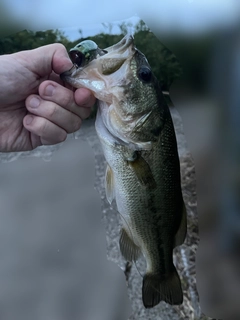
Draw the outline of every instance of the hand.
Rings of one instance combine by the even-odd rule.
[[[0,148],[0,152],[24,151],[31,150],[41,145],[57,144],[65,140],[68,133],[76,132],[80,127],[82,120],[88,117],[91,111],[90,108],[94,103],[95,99],[89,91],[83,88],[73,91],[68,87],[64,87],[59,75],[63,72],[68,70],[72,67],[72,63],[68,57],[65,47],[60,44],[52,44],[32,50],[19,52],[13,54],[0,56]]]

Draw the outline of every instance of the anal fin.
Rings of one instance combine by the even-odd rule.
[[[141,252],[140,249],[133,241],[129,236],[124,228],[122,228],[121,230],[120,241],[119,239],[120,250],[123,257],[128,261],[136,261],[139,256]]]

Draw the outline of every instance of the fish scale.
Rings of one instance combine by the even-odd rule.
[[[62,79],[77,88],[82,87],[89,89],[99,101],[97,116],[95,125],[107,164],[106,177],[106,195],[109,202],[116,201],[117,209],[121,216],[122,226],[119,245],[122,255],[129,261],[136,261],[141,253],[145,257],[147,266],[142,285],[142,298],[145,308],[155,307],[162,300],[172,305],[177,305],[183,303],[183,296],[180,279],[173,262],[173,248],[184,243],[187,227],[186,211],[182,196],[179,160],[175,133],[171,116],[157,80],[153,74],[146,58],[135,46],[132,35],[126,35],[120,42],[104,50],[97,48],[95,44],[86,42],[74,48],[74,56],[76,60],[72,69],[62,74]],[[86,48],[91,48],[91,60],[86,64],[86,60],[80,55],[87,54]],[[85,61],[83,65],[76,63],[80,61]]]

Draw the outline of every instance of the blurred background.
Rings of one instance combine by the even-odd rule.
[[[123,1],[119,4],[111,5],[109,0],[96,5],[93,10],[90,4],[73,1],[52,2],[22,1],[20,6],[15,0],[2,1],[0,5],[1,25],[0,54],[34,48],[48,43],[61,42],[69,49],[84,38],[90,38],[98,43],[100,47],[105,47],[118,41],[126,31],[134,31],[137,46],[147,57],[164,91],[170,92],[171,99],[182,117],[185,134],[189,149],[194,159],[196,170],[200,243],[197,253],[197,283],[202,311],[213,318],[234,319],[240,315],[240,307],[238,301],[240,295],[239,262],[240,226],[240,203],[239,199],[240,179],[240,116],[239,112],[240,94],[238,88],[240,77],[240,4],[237,0],[207,1],[190,0],[186,1],[170,1],[158,4],[154,1]],[[11,290],[8,273],[15,274],[15,269],[11,270],[10,266],[18,266],[24,273],[24,266],[20,267],[20,261],[29,261],[13,246],[17,243],[25,253],[29,245],[34,249],[33,237],[20,241],[15,235],[17,230],[22,230],[25,235],[25,223],[18,217],[27,213],[26,221],[39,217],[40,213],[32,216],[33,206],[30,210],[18,203],[18,196],[22,199],[19,186],[31,186],[32,181],[41,181],[48,171],[52,172],[56,166],[55,161],[60,161],[60,152],[63,152],[62,172],[71,167],[71,161],[77,161],[72,152],[66,152],[62,149],[54,154],[55,160],[46,163],[37,158],[23,159],[1,165],[1,215],[3,220],[12,218],[3,223],[2,260],[7,266],[1,277],[5,281],[6,289]],[[89,206],[74,219],[83,219],[85,210],[87,219],[90,213],[97,210],[101,216],[99,197],[95,194],[95,201],[87,201],[87,196],[92,199],[92,191],[86,187],[86,195],[81,200],[81,206],[85,201]],[[40,190],[44,189],[47,197],[47,188],[54,180],[50,179],[43,182],[38,192],[33,192],[34,187],[29,187],[24,202],[27,207],[28,194],[31,190],[31,199],[37,196],[36,208],[41,208],[47,201]],[[85,144],[85,149],[89,151],[87,158],[79,160],[85,155],[77,139],[76,153],[81,165],[76,165],[76,172],[93,157],[91,150]],[[38,222],[43,233],[39,232],[38,245],[42,245],[48,222],[43,225],[36,220],[29,228],[37,238]],[[74,215],[68,204],[74,201],[75,187],[69,188],[71,196],[66,209],[62,215],[69,214]],[[63,229],[53,223],[52,227],[61,239]],[[65,185],[68,175],[70,184],[74,177],[68,172],[62,179]],[[14,301],[9,301],[9,307],[3,307],[3,319],[9,319],[4,314],[4,310],[12,310],[11,306]],[[46,315],[60,319],[62,312],[54,316],[46,310]],[[77,228],[73,217],[68,228]],[[51,189],[50,194],[61,184],[59,180]],[[41,217],[46,212],[51,212],[51,207],[41,210]],[[0,317],[1,305],[8,306],[2,297],[0,301]],[[78,200],[83,189],[78,185]],[[104,242],[104,232],[99,223],[99,228]],[[31,255],[32,263],[41,263]],[[3,290],[1,295],[7,299],[7,291]],[[51,308],[57,312],[52,303],[46,298]],[[93,169],[93,162],[84,183]],[[12,291],[16,290],[13,277]],[[41,174],[32,179],[41,168]],[[58,251],[54,251],[57,260],[59,256]],[[22,289],[22,282],[17,287]],[[15,304],[21,302],[16,298]],[[62,208],[62,203],[56,212]],[[90,207],[94,202],[95,208]],[[48,221],[46,216],[43,221]],[[122,272],[116,267],[117,272]],[[155,35],[160,41],[156,41]],[[30,171],[31,166],[35,167]]]
[[[97,319],[103,320],[110,319],[127,319],[131,312],[130,304],[128,300],[124,274],[119,267],[106,259],[106,237],[102,217],[100,197],[94,187],[94,156],[92,150],[86,141],[70,138],[59,148],[43,148],[32,153],[14,154],[1,155],[0,176],[0,244],[0,320],[21,320],[34,319],[38,320]],[[15,161],[8,162],[9,158],[13,160],[15,156]]]

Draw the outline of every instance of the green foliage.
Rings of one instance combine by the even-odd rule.
[[[135,26],[130,23],[122,22],[119,26],[122,33],[120,34],[111,34],[112,30],[112,24],[103,24],[104,28],[108,31],[107,33],[103,32],[91,37],[86,38],[92,40],[97,43],[100,48],[106,48],[120,41],[121,39],[129,30],[134,31],[135,43],[137,48],[144,53],[148,60],[155,75],[158,79],[161,85],[163,90],[169,90],[171,83],[181,75],[181,68],[176,58],[150,31],[142,20]],[[33,49],[45,45],[58,42],[63,44],[69,50],[82,41],[87,39],[82,37],[82,32],[80,29],[79,32],[80,38],[74,42],[70,42],[60,30],[51,30],[32,32],[34,31],[24,30],[22,31],[0,39],[0,54],[5,54],[17,52],[19,51]]]
[[[177,59],[174,54],[163,45],[153,34],[141,19],[138,24],[134,27],[131,23],[122,22],[119,26],[120,30],[121,30],[121,34],[110,34],[112,29],[112,24],[102,24],[107,29],[109,33],[105,33],[103,32],[92,37],[84,38],[80,38],[72,43],[67,44],[67,50],[75,46],[80,42],[84,40],[89,39],[97,43],[100,48],[105,48],[110,46],[120,41],[125,34],[130,30],[134,31],[134,35],[135,43],[136,47],[145,55],[148,60],[153,72],[157,78],[163,90],[168,91],[173,81],[179,78],[182,74],[182,70],[180,65]]]
[[[190,84],[191,88],[197,92],[204,92],[209,83],[209,70],[211,62],[211,58],[216,44],[217,38],[215,33],[204,34],[195,38],[181,37],[166,39],[167,46],[176,54],[179,60],[182,67],[183,72],[181,77],[181,81]]]
[[[173,81],[180,77],[182,72],[181,67],[177,59],[174,54],[163,45],[154,35],[154,34],[145,28],[135,33],[135,42],[136,46],[140,51],[144,53],[151,67],[153,72],[157,78],[163,90],[168,91]]]
[[[180,36],[162,39],[167,44],[167,48],[154,35],[141,19],[138,24],[134,26],[128,22],[124,22],[119,25],[121,34],[112,34],[113,29],[113,25],[110,23],[103,24],[105,31],[91,37],[83,38],[82,30],[79,30],[79,39],[73,42],[69,41],[62,31],[54,30],[40,31],[36,32],[25,30],[0,39],[0,54],[14,53],[19,51],[33,49],[45,45],[58,42],[63,44],[68,51],[81,41],[88,39],[92,40],[97,43],[100,48],[104,49],[120,41],[127,32],[134,33],[135,43],[136,47],[145,55],[148,60],[153,72],[159,81],[163,91],[169,91],[170,87],[173,82],[181,77],[181,81],[191,84],[192,87],[201,90],[207,84],[209,58],[211,54],[212,47],[214,43],[214,36],[210,35],[206,37],[189,39],[185,39]],[[97,105],[93,106],[91,117],[95,117]],[[178,58],[172,53],[174,52],[177,54]],[[169,51],[168,46],[173,52]]]
[[[113,26],[110,22],[102,25],[106,30],[92,37],[87,38],[96,42],[100,48],[106,48],[118,42],[129,31],[134,33],[136,47],[144,53],[150,64],[154,74],[158,78],[163,91],[168,91],[171,85],[176,79],[180,78],[193,85],[200,89],[206,82],[207,70],[210,55],[209,51],[213,42],[213,37],[198,39],[191,39],[187,41],[181,38],[164,39],[164,43],[176,53],[179,59],[165,46],[159,41],[149,29],[142,20],[135,26],[128,22],[124,22],[119,25],[121,34],[112,34]],[[13,34],[4,38],[0,38],[0,54],[13,53],[19,51],[37,48],[37,47],[53,43],[60,42],[69,50],[82,41],[87,39],[82,37],[82,30],[79,30],[79,39],[73,42],[69,41],[62,31],[56,30],[52,30],[33,32],[34,31],[23,30],[23,31]]]
[[[72,48],[78,44],[80,42],[88,39],[94,41],[96,44],[97,42],[98,47],[103,49],[104,48],[108,47],[118,42],[122,39],[123,35],[122,34],[114,35],[102,33],[101,33],[94,36],[85,38],[80,38],[77,40],[73,42],[68,43],[67,47],[67,51],[68,50]]]
[[[142,52],[144,53],[148,60],[153,72],[160,82],[162,89],[168,91],[171,83],[181,75],[181,68],[179,63],[174,54],[169,51],[154,35],[145,24],[142,20],[135,27],[130,23],[123,22],[119,26],[122,34],[112,34],[112,24],[108,23],[103,25],[107,32],[102,32],[92,37],[84,38],[82,36],[82,31],[79,29],[79,39],[71,43],[64,34],[58,30],[50,30],[33,32],[33,31],[26,30],[16,33],[4,38],[0,38],[0,54],[5,54],[12,53],[24,50],[28,50],[49,44],[56,43],[62,43],[68,51],[80,42],[87,39],[93,40],[102,49],[110,46],[120,41],[125,34],[130,31],[134,33],[135,43],[136,47]],[[95,104],[91,117],[95,116],[97,108]]]
[[[17,33],[11,35],[7,37],[0,39],[0,54],[7,54],[16,52],[24,50],[28,50],[36,48],[45,45],[55,43],[62,43],[66,46],[69,42],[62,32],[58,30],[54,30],[40,31],[35,32],[27,30],[24,30]]]

